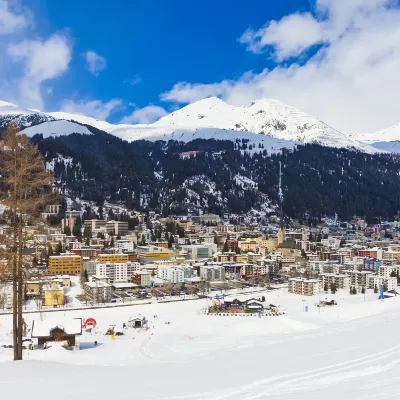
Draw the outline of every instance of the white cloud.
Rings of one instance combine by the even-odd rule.
[[[398,105],[398,94],[400,90],[400,13],[398,1],[388,0],[317,0],[314,15],[298,14],[289,15],[278,21],[271,22],[257,32],[247,31],[241,39],[250,51],[264,51],[282,61],[299,54],[318,42],[323,44],[313,57],[302,63],[281,63],[271,70],[266,69],[259,73],[248,72],[235,82],[227,80],[210,84],[179,82],[170,91],[161,95],[162,100],[184,103],[192,102],[208,96],[218,96],[233,104],[247,104],[251,101],[262,97],[275,98],[292,105],[320,118],[332,126],[345,132],[360,132],[381,129],[399,122]],[[304,32],[299,32],[299,26],[303,26]]]
[[[142,82],[142,78],[137,74],[135,74],[132,78],[125,80],[124,83],[126,83],[132,86],[134,86]]]
[[[10,34],[22,29],[29,25],[29,18],[25,9],[22,13],[17,10],[12,10],[8,1],[9,0],[0,0],[0,34]]]
[[[158,120],[163,116],[168,115],[164,108],[158,106],[150,105],[143,108],[134,110],[130,115],[123,118],[119,123],[126,124],[138,124],[136,123],[145,124],[149,124],[154,122]]]
[[[63,74],[68,68],[71,58],[71,46],[68,40],[64,35],[58,34],[54,34],[46,40],[25,40],[16,44],[9,45],[8,49],[8,53],[13,62],[23,64],[23,73],[22,77],[18,79],[19,101],[21,105],[43,109],[44,105],[41,93],[41,87],[42,83],[48,80],[56,78]]]
[[[107,63],[106,59],[95,52],[88,50],[84,55],[86,59],[87,65],[90,72],[96,76],[98,76],[102,70],[106,69],[107,67]]]
[[[250,29],[245,32],[239,40],[241,43],[246,44],[248,50],[256,53],[260,53],[265,50],[269,45],[273,48],[275,58],[279,61],[292,57],[300,55],[306,49],[315,44],[325,41],[325,29],[324,24],[320,23],[309,13],[303,14],[295,14],[284,17],[280,22],[272,21],[265,27],[257,31],[254,31]]]
[[[165,101],[169,101],[181,103],[191,103],[207,97],[217,96],[226,98],[228,96],[236,82],[232,81],[222,81],[222,82],[210,84],[198,84],[200,83],[193,84],[184,82],[180,82],[174,85],[170,91],[161,94],[161,100]]]
[[[100,120],[105,120],[122,105],[122,99],[113,99],[107,102],[103,102],[99,100],[83,101],[79,101],[67,100],[63,102],[61,107],[61,111],[74,114],[79,114],[87,116]]]

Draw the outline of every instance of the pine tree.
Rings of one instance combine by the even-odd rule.
[[[172,249],[174,241],[174,238],[172,234],[171,234],[168,240],[168,248],[171,249]]]
[[[337,292],[337,288],[335,283],[332,283],[331,286],[331,293],[334,294]]]
[[[86,268],[84,271],[84,282],[88,282],[89,280],[89,278],[88,273]]]
[[[374,292],[375,294],[378,293],[378,288],[375,284],[374,288]]]
[[[365,294],[366,290],[365,291],[365,287],[362,287],[361,292],[361,294]]]
[[[65,226],[64,229],[64,234],[68,236],[71,236],[72,233],[70,228],[69,226]]]
[[[384,292],[387,292],[388,291],[388,287],[387,283],[384,283],[383,288]]]
[[[229,248],[228,243],[226,240],[223,247],[223,252],[225,253],[229,251]]]
[[[55,253],[56,255],[60,255],[62,253],[63,249],[61,242],[59,241],[56,248]]]
[[[75,237],[77,237],[79,241],[81,241],[82,235],[81,226],[82,228],[81,222],[81,218],[79,217],[77,217],[73,228],[72,233]]]
[[[324,285],[324,291],[327,292],[328,292],[328,285],[326,282]]]

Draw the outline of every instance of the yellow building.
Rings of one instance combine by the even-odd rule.
[[[108,263],[106,262],[115,263],[125,263],[129,261],[128,258],[128,254],[118,253],[116,254],[99,254],[98,257],[97,257],[100,263]]]
[[[67,255],[51,256],[49,258],[49,274],[60,275],[70,274],[75,275],[80,275],[82,270],[82,257],[78,255],[70,254],[65,254]]]
[[[278,240],[275,238],[270,238],[268,239],[263,239],[259,240],[259,245],[267,248],[269,252],[272,252],[276,250],[278,245]]]
[[[168,249],[162,248],[164,247],[150,246],[138,246],[137,249],[138,254],[138,258],[140,262],[149,263],[151,263],[155,261],[164,260],[174,256],[174,252]]]
[[[159,247],[162,247],[168,249],[168,242],[156,242],[155,245]]]
[[[65,304],[65,300],[64,293],[63,289],[59,287],[49,287],[51,286],[43,288],[44,294],[44,305],[47,306],[60,306]]]
[[[238,246],[242,252],[256,252],[256,251],[259,246],[258,241],[256,240],[245,240],[243,241],[238,241]]]

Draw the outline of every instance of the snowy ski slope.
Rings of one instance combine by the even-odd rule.
[[[313,305],[318,297],[306,298],[288,293],[284,290],[256,294],[266,296],[266,302],[285,307],[288,315],[277,317],[220,317],[203,315],[201,311],[206,305],[205,300],[82,311],[59,312],[44,314],[44,318],[58,320],[64,317],[95,317],[98,323],[98,332],[81,337],[81,350],[72,353],[60,348],[45,350],[25,351],[25,362],[11,363],[12,349],[0,348],[2,393],[7,398],[51,399],[56,394],[58,399],[84,398],[101,400],[110,398],[152,400],[158,399],[245,400],[267,399],[278,400],[312,400],[397,399],[400,391],[400,346],[397,334],[400,328],[400,299],[396,298],[379,301],[372,291],[366,296],[366,303],[363,295],[349,296],[346,291],[339,291],[335,296],[338,303],[337,307],[319,309]],[[112,339],[102,334],[111,324],[122,330],[122,323],[140,313],[150,319],[150,331],[127,330],[125,336]],[[0,316],[0,342],[5,343],[10,341],[11,316]],[[27,314],[25,318],[29,324],[39,314]],[[302,299],[309,308],[309,312],[304,312]],[[93,344],[95,339],[99,342],[97,348]]]

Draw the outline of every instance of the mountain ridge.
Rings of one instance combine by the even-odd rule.
[[[262,99],[244,107],[233,106],[216,97],[210,97],[191,104],[171,113],[152,124],[113,124],[82,115],[63,112],[54,112],[46,113],[35,110],[20,108],[14,104],[0,101],[0,129],[11,122],[19,124],[22,129],[37,126],[26,132],[31,136],[38,132],[48,136],[57,133],[54,121],[60,120],[73,121],[82,125],[89,125],[130,142],[143,139],[148,140],[177,140],[188,141],[196,138],[207,139],[236,140],[240,137],[248,138],[254,146],[259,146],[263,142],[268,142],[268,138],[279,139],[281,143],[291,148],[299,143],[317,143],[328,147],[347,148],[354,148],[368,153],[381,152],[388,152],[384,145],[375,147],[372,140],[360,140],[358,136],[345,134],[336,130],[323,122],[293,107],[272,99]],[[63,126],[63,133],[57,134],[68,134],[68,128],[73,133],[85,133],[72,123],[69,127]],[[48,124],[40,126],[43,122]]]

